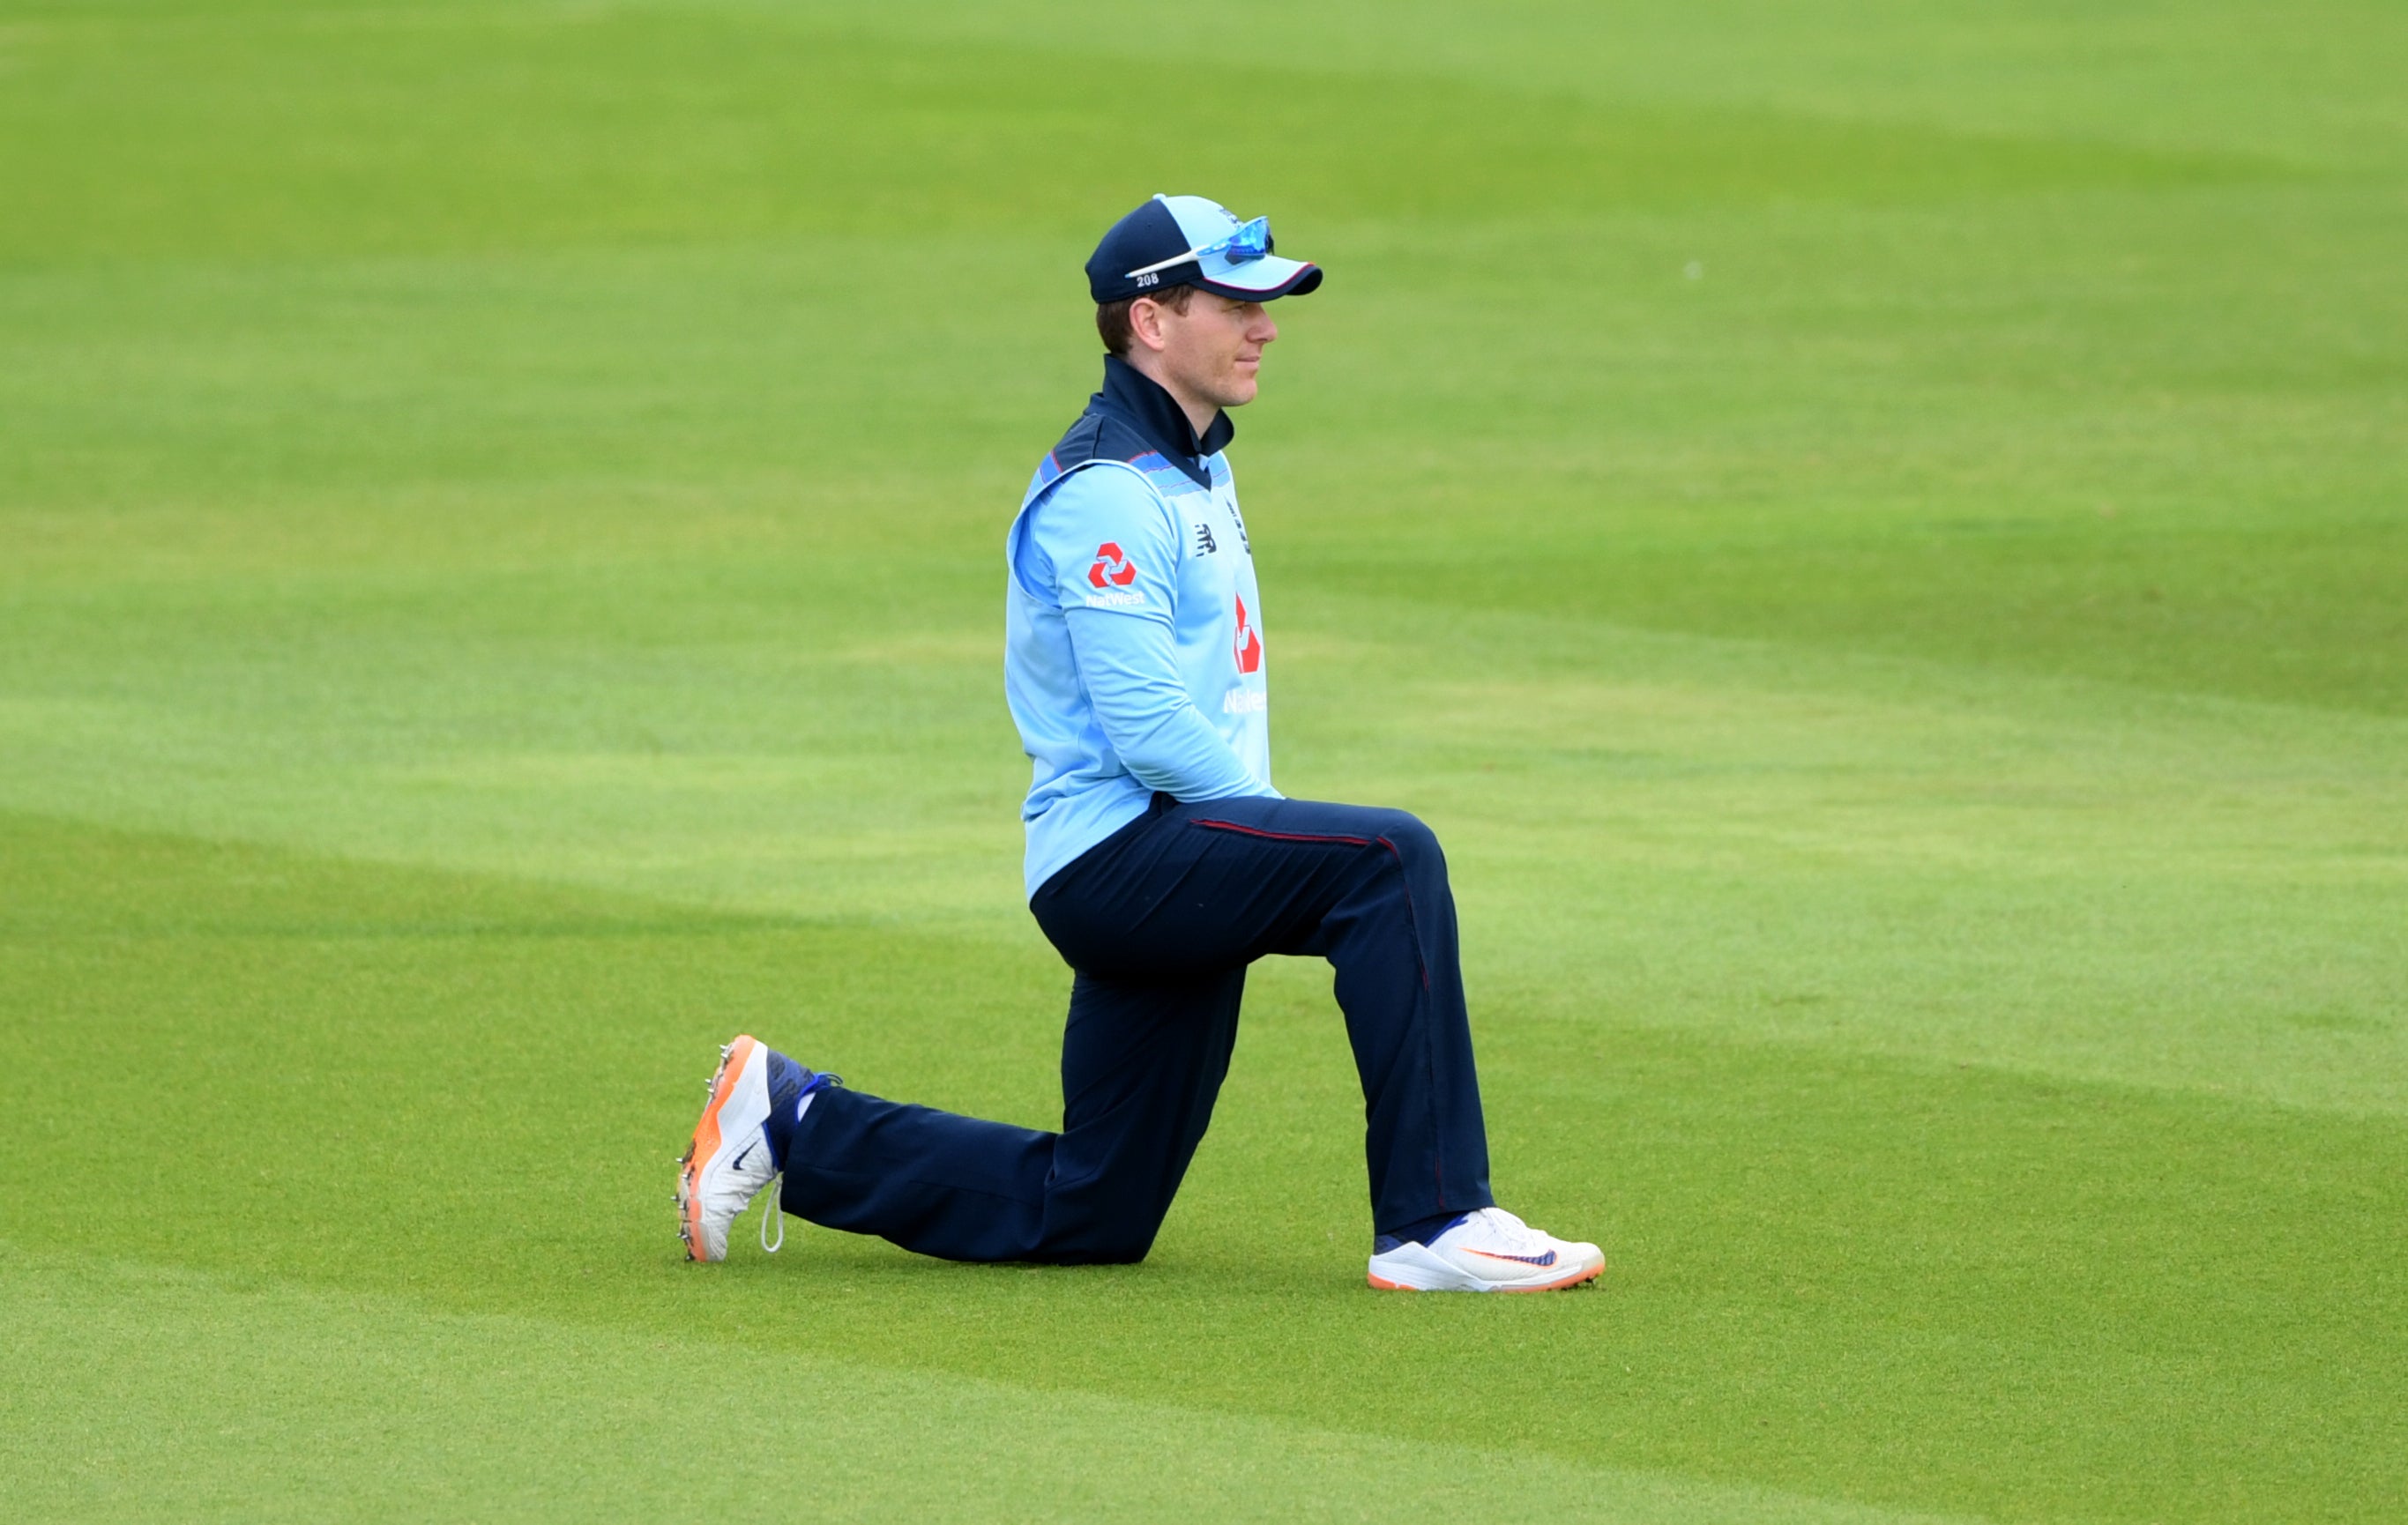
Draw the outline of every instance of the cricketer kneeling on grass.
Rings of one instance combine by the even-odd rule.
[[[1232,1050],[1247,966],[1271,953],[1327,959],[1366,1097],[1366,1152],[1375,1233],[1370,1285],[1401,1290],[1538,1290],[1585,1284],[1602,1270],[1599,1248],[1537,1232],[1494,1204],[1446,865],[1429,828],[1404,811],[1285,799],[1270,784],[1265,629],[1249,540],[1223,450],[1235,431],[1225,410],[1254,399],[1263,350],[1278,335],[1266,305],[1318,287],[1320,268],[1274,255],[1267,219],[1242,222],[1203,197],[1155,196],[1113,225],[1085,266],[1107,353],[1102,389],[1039,465],[1008,536],[1007,699],[1035,771],[1024,813],[1030,910],[1075,974],[1062,1055],[1063,1129],[1039,1132],[875,1098],[740,1034],[726,1048],[682,1166],[678,1199],[689,1258],[724,1260],[732,1221],[767,1185],[783,1179],[763,1228],[781,1211],[938,1257],[972,1261],[1128,1262],[1145,1257],[1209,1121]]]

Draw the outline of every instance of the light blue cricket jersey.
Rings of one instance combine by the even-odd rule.
[[[1156,790],[1184,801],[1277,794],[1270,783],[1265,642],[1252,552],[1222,448],[1234,431],[1224,414],[1200,440],[1168,392],[1117,358],[1107,357],[1104,388],[1036,472],[1008,536],[1006,696],[1034,771],[1022,816],[1026,829],[1025,886],[1030,896],[1056,871],[1146,810]]]

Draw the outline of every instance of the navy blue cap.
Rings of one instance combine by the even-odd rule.
[[[1273,256],[1267,219],[1244,223],[1218,204],[1201,197],[1156,195],[1120,220],[1105,235],[1085,266],[1093,300],[1102,305],[1180,285],[1190,285],[1240,301],[1267,301],[1283,295],[1310,293],[1322,282],[1324,272],[1314,264]]]

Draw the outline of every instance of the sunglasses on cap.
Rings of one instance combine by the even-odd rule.
[[[1222,238],[1196,247],[1182,253],[1126,273],[1124,278],[1135,278],[1218,253],[1230,264],[1240,264],[1261,259],[1269,252],[1272,241],[1268,217],[1257,217],[1244,223]]]

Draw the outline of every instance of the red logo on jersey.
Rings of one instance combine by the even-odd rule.
[[[1116,542],[1105,542],[1099,546],[1096,557],[1087,575],[1092,586],[1099,590],[1111,587],[1126,588],[1136,579],[1137,570],[1133,564],[1126,562],[1122,549]]]
[[[1257,634],[1251,625],[1248,611],[1240,595],[1235,599],[1237,629],[1232,650],[1239,670],[1241,675],[1252,675],[1260,669],[1262,653],[1262,644]]]

